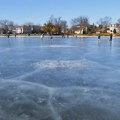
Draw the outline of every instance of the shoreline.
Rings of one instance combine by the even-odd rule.
[[[80,34],[82,35],[78,34],[79,35],[75,34],[69,34],[69,36],[77,37],[76,36],[78,37],[85,36],[89,37],[87,36],[92,37],[98,37],[98,34]],[[16,35],[17,36],[15,37],[22,36],[20,37],[24,36],[26,37],[29,36],[27,37],[33,36],[37,36],[41,37],[41,34],[30,34],[30,36],[27,34],[20,34]],[[101,33],[101,37],[104,36],[110,36],[110,34],[108,33]],[[113,37],[120,37],[120,34],[113,34]],[[61,37],[63,35],[52,35],[54,37]],[[0,38],[1,36],[6,37],[8,36],[5,34],[0,34]],[[16,36],[14,34],[10,34],[11,38],[13,36]],[[45,35],[45,37],[49,37],[50,35]],[[67,36],[66,34],[65,37]]]
[[[82,35],[78,34],[80,35],[74,34],[70,34],[68,37],[77,37],[75,36],[80,37],[98,37],[98,35],[96,34],[80,34]],[[17,38],[18,37],[41,37],[41,34],[30,34],[30,36],[27,34],[20,34],[16,35]],[[101,37],[108,37],[111,35],[108,33],[101,33]],[[113,34],[113,37],[120,37],[120,34]],[[5,34],[0,34],[0,37],[7,37],[7,35]],[[54,37],[62,37],[62,35],[51,35]],[[15,37],[15,36],[14,34],[10,34],[10,37]],[[49,35],[44,35],[44,37],[52,37]],[[67,37],[67,36],[66,34],[65,37]]]
[[[24,37],[28,38],[26,37],[36,38],[34,37],[42,39],[41,37],[39,36],[15,36],[17,37],[13,36],[11,36],[7,39],[11,38],[26,38]],[[71,36],[70,35],[68,39],[71,38],[76,38],[76,39],[79,38],[86,38],[84,37],[88,38],[86,37],[92,38],[90,37],[97,38],[99,37],[95,36],[77,36],[77,38],[75,37]],[[62,38],[62,36],[53,36],[53,38]],[[101,36],[101,38],[109,38],[109,36]],[[116,38],[120,38],[120,36],[113,36],[114,40]],[[46,38],[50,38],[52,36],[45,36],[43,39]],[[7,36],[0,36],[0,38],[5,38],[6,37],[7,38]],[[68,38],[66,37],[64,38],[62,39],[64,39]]]

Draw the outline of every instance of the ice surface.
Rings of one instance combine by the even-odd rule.
[[[51,40],[49,37],[45,37],[42,41],[39,37],[16,37],[18,38],[10,37],[10,40],[6,37],[0,37],[0,120],[65,120],[120,120],[120,100],[120,61],[119,63],[120,56],[120,38],[114,38],[112,44],[109,43],[109,37],[102,37],[101,41],[97,41],[97,37],[79,37],[77,38],[71,37],[63,39],[60,37],[56,37]]]
[[[42,47],[45,48],[69,48],[76,47],[78,46],[73,46],[61,45],[51,45],[47,46],[40,46],[42,49]]]
[[[113,90],[109,90],[97,88],[83,87],[77,87],[57,88],[50,88],[40,84],[36,84],[28,82],[20,81],[3,81],[3,79],[0,83],[0,116],[1,120],[5,120],[9,117],[9,120],[27,120],[25,119],[32,120],[50,120],[48,119],[55,120],[65,120],[80,119],[84,119],[84,118],[92,120],[101,119],[105,120],[109,119],[110,120],[115,120],[113,119],[119,120],[120,115],[118,114],[120,109],[119,107],[120,105],[120,101],[117,100],[120,96],[120,92],[117,92]]]

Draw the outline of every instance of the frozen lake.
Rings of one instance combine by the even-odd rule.
[[[120,120],[120,38],[114,38],[111,44],[109,41],[109,37],[102,37],[100,41],[98,41],[97,37],[77,37],[79,38],[71,37],[67,38],[55,37],[51,40],[48,36],[42,40],[40,37],[10,37],[9,39],[6,37],[0,37],[0,120],[7,120],[9,117],[9,120]]]

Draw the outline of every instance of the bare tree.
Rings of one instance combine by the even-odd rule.
[[[89,23],[89,18],[85,16],[80,16],[80,17],[72,19],[71,21],[72,25],[71,30],[73,34],[76,30],[79,30],[81,35],[82,34],[89,32],[88,31]]]
[[[22,25],[24,26],[33,26],[35,24],[31,22],[27,22]]]
[[[56,18],[52,15],[51,15],[48,22],[52,23],[54,25],[59,25],[61,22],[61,17]]]
[[[68,21],[63,20],[62,19],[60,23],[61,29],[62,30],[60,31],[65,32],[68,27],[67,22]]]
[[[117,24],[120,24],[120,17],[117,21]]]
[[[44,23],[44,27],[43,27],[45,31],[49,33],[50,34],[60,34],[66,30],[67,26],[67,22],[66,21],[61,19],[61,17],[56,18],[52,15],[49,19],[45,25]]]
[[[103,18],[100,18],[98,22],[97,23],[102,26],[105,27],[106,27],[111,24],[112,18],[108,16],[107,16]]]
[[[6,34],[8,31],[12,31],[15,27],[15,25],[13,21],[5,20],[0,20],[0,28],[2,28],[5,32]]]
[[[75,18],[71,20],[72,26],[79,25],[82,27],[87,27],[89,24],[89,18],[85,16],[81,16],[77,18]]]

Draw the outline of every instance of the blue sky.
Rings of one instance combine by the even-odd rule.
[[[116,22],[119,17],[120,19],[120,13],[119,15],[120,7],[120,0],[0,0],[0,19],[7,19],[15,21],[17,24],[21,24],[27,22],[32,22],[36,24],[42,24],[46,22],[52,14],[55,17],[63,17],[61,18],[67,20],[70,25],[70,20],[73,18],[78,17],[82,15],[88,16],[91,23],[96,22],[99,18],[103,17],[108,16],[112,17],[112,21],[115,22]]]

